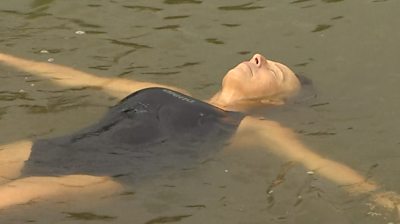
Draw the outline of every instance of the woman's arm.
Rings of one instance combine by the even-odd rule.
[[[70,67],[44,62],[39,62],[20,58],[6,54],[0,53],[0,63],[17,69],[26,72],[31,73],[39,77],[49,79],[55,83],[63,86],[76,87],[97,87],[102,90],[113,96],[120,98],[124,97],[129,94],[138,90],[151,87],[159,87],[168,88],[189,95],[187,91],[175,87],[159,84],[147,82],[143,82],[125,79],[101,77],[88,73],[80,71]]]
[[[305,146],[290,129],[283,127],[277,122],[262,120],[250,117],[246,117],[242,122],[238,130],[235,140],[237,144],[253,145],[256,147],[262,147],[271,151],[277,155],[289,160],[301,163],[307,169],[316,173],[342,187],[349,192],[353,194],[366,194],[371,195],[371,199],[377,204],[384,207],[392,209],[397,209],[400,216],[400,196],[393,192],[386,192],[374,193],[380,190],[379,185],[369,180],[351,168],[343,164],[323,157]]]
[[[3,184],[19,177],[21,170],[24,165],[24,162],[28,159],[31,152],[32,142],[28,140],[23,140],[5,145],[0,145],[0,184]]]
[[[48,198],[53,198],[59,196],[75,196],[73,195],[87,196],[104,192],[108,194],[122,189],[121,185],[113,181],[108,177],[100,177],[84,175],[68,175],[70,176],[56,177],[30,177],[17,180],[8,183],[0,186],[0,209],[4,209],[15,205],[24,204],[37,200]]]

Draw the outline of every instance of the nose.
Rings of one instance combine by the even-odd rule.
[[[262,63],[266,63],[267,62],[265,58],[265,57],[260,54],[255,54],[250,60],[250,62],[255,64],[258,67],[260,67],[264,64]]]

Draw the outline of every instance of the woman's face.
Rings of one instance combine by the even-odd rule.
[[[222,87],[222,93],[239,99],[236,100],[250,100],[267,99],[280,101],[295,94],[300,88],[300,82],[294,73],[286,66],[280,63],[268,60],[260,54],[256,54],[248,61],[244,61],[229,71],[224,77]]]

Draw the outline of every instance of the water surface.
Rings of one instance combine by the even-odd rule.
[[[400,33],[397,22],[400,6],[399,1],[389,0],[347,1],[341,0],[234,1],[168,0],[145,1],[100,0],[96,1],[15,0],[0,2],[0,51],[39,61],[51,61],[103,76],[119,77],[165,83],[187,89],[199,98],[207,98],[217,90],[223,74],[238,62],[249,59],[253,53],[260,52],[271,59],[285,62],[297,72],[311,78],[317,90],[317,98],[265,114],[298,132],[302,140],[319,154],[348,165],[377,182],[385,189],[400,192],[400,178],[398,174],[400,161],[400,121],[398,117],[400,110],[400,70],[398,66]],[[384,210],[372,209],[366,198],[349,196],[342,188],[322,178],[311,176],[300,166],[280,159],[273,154],[254,149],[249,153],[240,152],[217,155],[213,161],[191,170],[168,173],[143,183],[120,195],[104,195],[100,198],[50,201],[19,206],[1,213],[2,223],[73,223],[91,221],[115,223],[355,223],[394,223],[394,215]],[[74,89],[62,87],[32,75],[1,66],[0,79],[0,143],[4,144],[27,138],[42,138],[67,134],[95,121],[117,100],[100,91],[89,89]],[[273,199],[266,193],[273,182],[282,172],[285,177],[283,183],[274,189]]]

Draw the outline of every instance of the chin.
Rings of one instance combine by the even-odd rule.
[[[228,72],[225,77],[237,79],[237,80],[242,81],[246,80],[252,77],[252,74],[248,67],[249,66],[247,66],[243,64],[239,64],[239,65],[232,69],[228,71]]]

